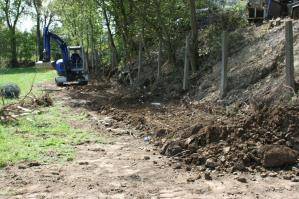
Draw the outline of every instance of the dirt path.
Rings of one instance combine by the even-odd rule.
[[[155,147],[144,142],[142,138],[137,138],[140,133],[138,130],[133,130],[126,124],[117,121],[105,115],[85,109],[79,105],[82,103],[78,99],[72,102],[76,103],[76,108],[73,108],[74,113],[85,111],[90,115],[89,120],[86,126],[97,126],[93,129],[98,131],[100,135],[106,134],[111,142],[110,144],[87,143],[77,146],[77,156],[74,161],[61,164],[42,165],[33,167],[28,167],[24,168],[18,165],[0,170],[0,198],[113,198],[175,198],[179,199],[204,198],[282,198],[298,199],[299,183],[289,181],[277,178],[263,178],[258,175],[240,174],[220,175],[222,174],[212,173],[213,180],[205,180],[203,175],[200,179],[194,180],[198,175],[197,170],[187,171],[183,166],[181,170],[180,165],[174,160],[161,156]],[[245,177],[248,183],[243,183],[236,180],[236,177]],[[64,96],[63,101],[71,100],[68,96]]]

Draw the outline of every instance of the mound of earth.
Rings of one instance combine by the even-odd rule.
[[[200,123],[189,129],[190,132],[184,132],[184,136],[180,135],[174,140],[167,139],[165,143],[161,143],[161,153],[168,156],[175,156],[185,163],[225,172],[244,171],[264,171],[264,168],[282,168],[286,169],[292,166],[297,166],[299,156],[299,105],[281,106],[262,110],[252,113],[251,116],[235,118],[229,122],[220,125],[216,124],[205,126]]]

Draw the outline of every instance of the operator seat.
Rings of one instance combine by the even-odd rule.
[[[74,52],[71,56],[71,60],[74,66],[76,66],[76,68],[81,67],[81,62],[82,60],[79,54],[75,52],[75,54]]]

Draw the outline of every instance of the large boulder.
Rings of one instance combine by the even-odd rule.
[[[262,162],[263,166],[267,168],[271,168],[280,167],[291,165],[297,163],[298,153],[298,152],[286,146],[280,145],[269,145],[262,147],[261,151],[263,155]]]
[[[19,86],[15,84],[7,84],[0,87],[0,95],[4,97],[5,98],[13,99],[14,98],[19,98],[20,93],[21,91]]]

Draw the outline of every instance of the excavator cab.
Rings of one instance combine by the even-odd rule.
[[[72,47],[68,47],[68,55],[69,59],[66,63],[61,59],[56,61],[55,68],[59,76],[55,78],[55,81],[58,86],[62,86],[69,82],[76,82],[80,85],[84,85],[88,84],[88,77],[87,73],[85,69],[85,65],[84,52],[82,47],[80,46],[70,46]]]
[[[68,47],[70,55],[69,55],[71,59],[70,59],[75,69],[83,69],[84,64],[83,61],[83,50],[81,46],[76,46],[72,47]]]

